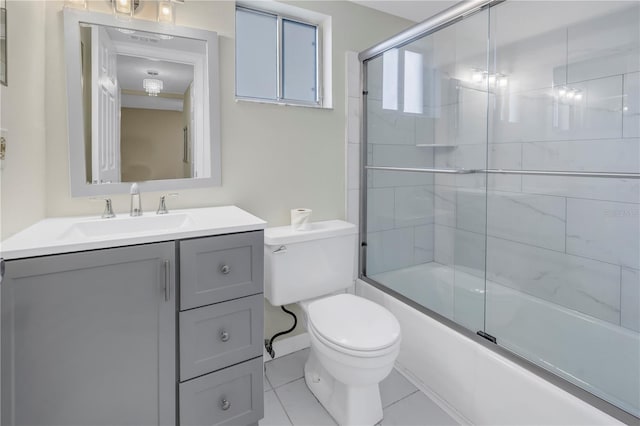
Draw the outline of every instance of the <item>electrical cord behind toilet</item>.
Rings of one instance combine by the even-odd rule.
[[[273,359],[275,356],[275,352],[273,348],[273,343],[276,338],[280,336],[285,335],[292,332],[296,328],[297,324],[297,318],[295,314],[291,311],[285,308],[285,306],[281,306],[281,309],[286,313],[292,316],[294,321],[293,326],[288,329],[284,331],[276,333],[271,339],[265,339],[264,344],[265,342],[265,348],[267,352],[271,357]]]

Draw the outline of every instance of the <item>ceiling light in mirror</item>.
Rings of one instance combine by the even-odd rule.
[[[163,81],[158,79],[144,79],[143,82],[143,87],[150,97],[151,96],[156,96],[160,93],[163,88]]]

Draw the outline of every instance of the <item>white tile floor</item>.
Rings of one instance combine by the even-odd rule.
[[[335,425],[335,422],[307,388],[303,376],[303,369],[309,350],[305,349],[265,363],[266,375],[264,382],[265,416],[259,423],[260,426],[316,426]],[[422,426],[458,425],[451,417],[394,369],[391,373],[380,385],[384,416],[381,426],[407,426],[411,425]]]

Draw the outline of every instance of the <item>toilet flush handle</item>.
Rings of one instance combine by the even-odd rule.
[[[287,252],[287,247],[283,245],[282,244],[279,248],[272,252],[275,254],[282,254]]]

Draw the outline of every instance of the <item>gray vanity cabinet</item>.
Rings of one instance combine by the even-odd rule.
[[[179,417],[181,426],[238,426],[256,424],[263,416],[263,320],[264,312],[263,285],[263,230],[219,236],[183,240],[179,241],[180,273],[179,352],[180,356],[179,391]]]
[[[6,261],[6,273],[2,284],[2,425],[170,425],[176,422],[176,382],[175,337],[176,317],[175,286],[175,241]]]

